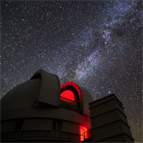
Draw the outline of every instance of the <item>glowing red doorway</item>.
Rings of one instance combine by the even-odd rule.
[[[82,141],[86,138],[88,138],[87,130],[89,130],[85,127],[80,125],[79,128],[80,140],[81,141]]]

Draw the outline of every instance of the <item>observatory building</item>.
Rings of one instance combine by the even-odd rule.
[[[40,69],[27,81],[15,87],[4,96],[1,100],[1,138],[2,142],[9,142],[14,141],[22,142],[40,141],[67,142],[97,141],[100,142],[133,142],[134,140],[132,137],[125,113],[122,104],[117,97],[113,94],[93,102],[91,95],[85,88],[81,87],[76,84],[72,82],[68,82],[61,85],[59,79],[57,75],[51,74],[45,71]]]

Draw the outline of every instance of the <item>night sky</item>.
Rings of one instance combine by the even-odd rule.
[[[1,4],[1,97],[2,97],[15,86],[28,80],[38,69],[42,69],[59,76],[61,84],[70,81],[74,82],[81,86],[86,88],[91,94],[94,100],[101,98],[113,93],[120,99],[123,104],[133,136],[136,142],[141,142],[142,122],[142,42],[142,17],[143,13],[141,1],[93,1],[67,1],[63,2],[59,1],[30,1],[32,2],[24,1],[2,1]]]

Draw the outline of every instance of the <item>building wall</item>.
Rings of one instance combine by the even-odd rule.
[[[15,128],[15,121],[13,120],[9,120],[11,121],[5,121],[1,122],[1,131],[4,132],[9,131],[13,131]]]
[[[41,108],[35,107],[18,107],[20,108],[15,108],[7,110],[3,110],[1,113],[2,119],[1,119],[2,121],[15,119],[16,118],[24,118],[22,119],[29,118],[50,118],[48,119],[52,118],[64,120],[71,122],[76,122],[74,123],[80,124],[88,128],[90,128],[90,124],[89,121],[86,116],[85,116],[81,114],[80,113],[65,109],[61,108],[45,107]]]
[[[22,130],[52,130],[52,126],[53,124],[52,120],[48,119],[28,119],[24,120],[24,121],[23,125]]]
[[[90,108],[91,122],[92,129],[91,127],[92,139],[92,141],[97,142],[133,142],[134,140],[132,137],[129,125],[128,124],[126,115],[125,115],[123,106],[119,99],[113,94],[110,95],[105,97],[101,99],[95,101],[89,104]]]
[[[63,131],[66,132],[70,132],[74,133],[79,134],[79,125],[71,122],[65,121],[63,121]]]
[[[36,119],[32,118],[34,119],[23,119],[23,122],[20,130],[53,130],[53,122],[56,121],[60,121],[62,122],[62,126],[61,131],[66,132],[72,133],[79,134],[79,124],[74,123],[72,122],[54,119]],[[2,127],[1,125],[2,132],[11,131],[12,131],[16,130],[16,126],[17,122],[16,121],[18,120],[10,120],[8,121],[3,121],[2,123]]]

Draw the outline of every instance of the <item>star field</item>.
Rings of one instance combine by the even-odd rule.
[[[11,89],[15,86],[29,79],[40,68],[54,74],[58,75],[62,84],[68,81],[74,82],[81,86],[85,87],[91,94],[94,100],[101,98],[111,93],[113,93],[120,99],[123,104],[135,142],[141,142],[142,140],[142,77],[142,28],[143,16],[142,1],[63,1],[13,1],[2,1],[1,4],[1,98]]]

